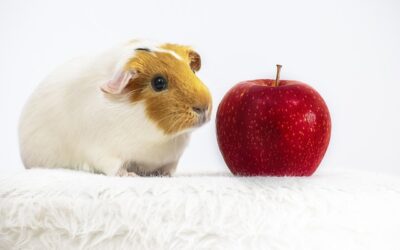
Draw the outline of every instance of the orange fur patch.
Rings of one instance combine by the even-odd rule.
[[[136,56],[131,59],[126,65],[127,69],[134,69],[138,72],[138,76],[129,83],[127,87],[132,102],[144,101],[148,117],[157,124],[157,126],[163,130],[165,134],[173,134],[188,128],[199,125],[199,120],[197,115],[192,109],[192,107],[208,107],[210,114],[212,102],[209,90],[193,72],[193,59],[189,53],[195,53],[191,48],[184,46],[172,44],[165,44],[159,48],[172,51],[181,56],[183,60],[178,59],[170,53],[164,52],[158,52],[136,51]],[[160,92],[154,91],[151,85],[151,81],[155,75],[162,75],[168,82],[168,89]]]

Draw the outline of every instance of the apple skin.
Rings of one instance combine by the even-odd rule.
[[[238,83],[226,94],[219,105],[216,120],[217,139],[220,150],[227,165],[234,175],[251,176],[309,176],[313,174],[323,158],[329,144],[331,131],[331,121],[329,111],[324,101],[317,91],[300,81],[279,80],[279,86],[273,86],[276,80],[268,79],[260,79]]]

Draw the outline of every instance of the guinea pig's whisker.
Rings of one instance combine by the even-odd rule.
[[[181,118],[177,118],[179,119],[176,119],[170,127],[170,130],[173,130],[178,123],[180,122]]]
[[[173,112],[171,113],[159,120],[157,121],[160,122],[161,122],[171,118],[175,116],[177,114],[175,113],[180,113],[178,112]]]
[[[180,131],[184,126],[185,125],[186,125],[189,120],[190,119],[184,119],[186,120],[182,121],[179,127],[178,131]]]
[[[180,124],[178,131],[180,131],[184,128],[189,124],[193,124],[193,122],[191,118],[189,117],[185,117],[185,119],[183,119],[183,120]]]
[[[182,129],[184,122],[185,121],[181,122],[178,124],[178,128],[177,131],[180,131]]]
[[[173,128],[177,128],[176,131],[180,131],[183,127],[184,126],[186,121],[186,117],[184,116],[182,116],[174,122],[173,126],[170,127]]]

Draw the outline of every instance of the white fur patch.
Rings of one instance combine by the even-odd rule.
[[[182,61],[183,59],[182,57],[175,52],[171,50],[161,48],[162,44],[157,42],[146,40],[137,40],[130,43],[129,44],[129,45],[134,47],[134,49],[133,50],[137,48],[147,48],[152,51],[163,53],[167,53],[173,56],[177,59]]]
[[[183,61],[183,58],[175,52],[174,51],[160,48],[153,48],[155,49],[151,49],[157,52],[166,53],[168,53],[175,57],[177,59]]]

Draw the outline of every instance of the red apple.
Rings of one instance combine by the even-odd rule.
[[[217,137],[220,150],[226,163],[233,174],[249,176],[261,175],[278,176],[309,176],[314,173],[321,161],[327,149],[330,140],[331,124],[329,111],[324,101],[317,91],[302,82],[290,80],[279,80],[280,65],[277,65],[278,69],[276,79],[263,79],[240,82],[231,89],[224,97],[219,105],[216,120]]]

